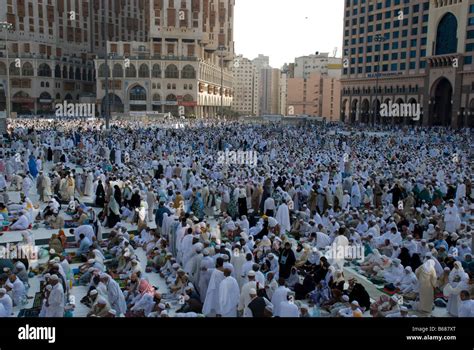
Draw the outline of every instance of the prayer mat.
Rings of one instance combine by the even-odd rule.
[[[18,318],[38,318],[40,313],[40,310],[34,309],[23,309],[19,311]]]
[[[394,290],[390,290],[384,287],[383,289],[380,289],[380,291],[390,296],[391,296],[395,295],[399,293],[399,290],[398,289]]]
[[[42,306],[43,296],[44,298],[43,293],[39,292],[40,293],[36,293],[34,298],[32,310],[35,309],[40,310]]]
[[[69,264],[80,264],[84,263],[84,262],[80,256],[76,256],[75,253],[71,253],[67,255],[66,258],[68,260]]]
[[[368,278],[373,284],[378,285],[382,285],[386,283],[385,281],[380,279],[374,278]]]

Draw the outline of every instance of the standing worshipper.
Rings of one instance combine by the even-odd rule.
[[[91,197],[93,194],[93,186],[94,176],[92,172],[93,171],[88,171],[85,183],[84,192],[84,196],[89,197]]]
[[[219,295],[220,289],[220,284],[225,278],[223,271],[224,260],[219,257],[216,261],[216,267],[213,271],[210,280],[207,290],[206,297],[203,307],[203,315],[209,316],[213,314],[217,316],[221,315],[220,304],[220,299]]]
[[[419,282],[419,297],[418,310],[427,313],[431,314],[434,300],[434,289],[437,284],[437,277],[435,269],[435,264],[434,260],[430,259],[417,269],[415,273],[417,278]]]
[[[59,283],[59,277],[56,275],[52,275],[49,280],[52,287],[52,289],[47,299],[46,304],[46,308],[45,317],[50,318],[60,318],[64,317],[64,313],[65,299],[64,291],[62,283]]]
[[[103,208],[105,203],[105,190],[101,180],[99,179],[95,194],[96,195],[95,202],[96,206],[98,207]]]
[[[279,258],[279,276],[285,280],[289,278],[290,276],[292,267],[294,266],[296,262],[296,258],[291,246],[290,242],[286,242],[284,247],[281,252]]]
[[[459,216],[459,211],[453,200],[450,200],[448,205],[445,210],[444,223],[445,221],[445,229],[449,234],[454,233],[459,225],[460,221]]]
[[[219,305],[222,318],[223,317],[237,317],[237,308],[239,303],[240,295],[240,291],[239,286],[235,278],[231,276],[231,269],[224,269],[224,279],[221,283],[219,287]]]
[[[29,172],[33,178],[36,178],[38,175],[38,169],[35,157],[33,156],[35,155],[30,155],[30,157],[28,163],[28,168]]]
[[[36,184],[37,192],[39,196],[39,200],[42,202],[46,201],[45,200],[44,197],[44,179],[45,177],[42,171],[41,171],[38,176]]]
[[[276,219],[278,222],[282,231],[280,232],[284,233],[287,233],[291,231],[291,226],[288,206],[284,201],[278,208],[276,216]]]

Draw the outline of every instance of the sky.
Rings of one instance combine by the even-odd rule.
[[[236,0],[235,10],[234,37],[236,54],[241,54],[247,58],[252,59],[261,54],[270,56],[270,65],[275,68],[280,68],[285,63],[294,62],[294,58],[319,52],[329,52],[332,57],[334,49],[338,48],[337,57],[341,57],[342,52],[344,5],[344,0]]]

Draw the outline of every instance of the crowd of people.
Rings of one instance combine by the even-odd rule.
[[[1,141],[3,154],[0,163],[0,214],[3,218],[3,236],[21,230],[24,242],[34,243],[34,232],[40,228],[56,230],[49,241],[47,262],[34,269],[24,259],[0,260],[3,270],[0,283],[0,316],[11,316],[12,306],[27,303],[30,278],[40,278],[43,296],[40,317],[62,317],[70,311],[70,296],[76,285],[86,286],[86,295],[81,295],[81,302],[90,308],[89,317],[404,317],[432,315],[434,308],[446,309],[444,314],[456,317],[474,317],[474,263],[472,259],[472,228],[474,224],[474,196],[470,131],[439,128],[356,128],[333,124],[288,125],[277,123],[252,124],[217,120],[149,123],[145,122],[115,121],[107,131],[99,121],[64,120],[48,121],[31,119],[13,122]],[[220,157],[225,150],[252,152],[258,156],[257,165]],[[167,284],[167,291],[161,290],[148,278],[155,275]],[[20,203],[10,200],[10,194],[20,192]],[[71,255],[79,267],[72,269]]]

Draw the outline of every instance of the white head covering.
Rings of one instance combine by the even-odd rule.
[[[431,272],[435,272],[435,261],[431,259],[429,259],[423,264],[423,268],[424,272],[429,273]]]

